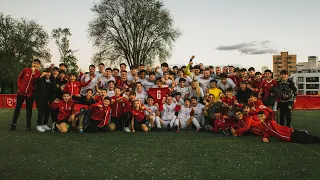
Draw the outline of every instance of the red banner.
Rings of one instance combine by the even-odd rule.
[[[302,96],[297,96],[296,103],[294,105],[294,109],[299,110],[320,110],[320,96],[308,95],[300,95]]]
[[[16,97],[18,95],[14,94],[1,94],[0,97],[1,102],[2,106],[0,104],[0,108],[15,108],[17,100]],[[27,107],[26,106],[26,101],[24,101],[22,107],[23,108]],[[33,108],[36,108],[36,105],[34,101]]]

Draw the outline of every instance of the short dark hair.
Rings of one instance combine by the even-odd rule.
[[[163,63],[162,62],[161,67],[167,67],[168,68],[169,67],[167,63]]]
[[[220,107],[218,108],[216,108],[214,112],[215,113],[221,113],[222,114],[224,112],[222,108]]]
[[[90,88],[86,90],[85,93],[89,92],[90,90],[93,94],[93,90]]]
[[[136,82],[136,86],[137,84],[141,84],[142,86],[142,83],[140,82]]]
[[[200,69],[200,66],[199,65],[195,65],[194,68],[195,69]]]
[[[228,67],[233,67],[234,69],[234,66],[232,65],[228,65]]]
[[[267,69],[263,72],[266,73],[268,72],[271,73],[273,72],[269,69]]]
[[[126,68],[127,65],[125,63],[121,63],[120,66],[120,68],[123,64]]]
[[[51,68],[46,68],[44,71],[44,72],[51,73]]]
[[[112,72],[113,71],[118,71],[119,73],[119,69],[117,68],[113,68]]]
[[[101,66],[105,66],[105,64],[101,62],[101,63],[98,64],[98,66],[103,65]]]
[[[193,96],[190,98],[192,100],[193,99],[197,100],[197,97]]]
[[[61,71],[60,69],[59,74],[65,74],[66,76],[66,71],[62,70]]]
[[[253,67],[251,67],[247,70],[250,71],[255,71],[255,68]]]
[[[147,75],[147,71],[143,69],[144,70],[140,70],[138,73],[139,76],[141,73],[146,73]]]
[[[177,92],[173,95],[178,96],[180,95],[181,97],[181,92]]]
[[[187,98],[183,100],[185,101],[183,102],[189,101],[190,102],[192,101],[188,98]]]
[[[286,70],[282,70],[281,72],[280,70],[280,75],[288,75],[288,71]]]
[[[265,116],[265,112],[264,111],[260,111],[256,114],[260,115],[258,114],[264,114]]]
[[[153,99],[154,101],[154,98],[153,97],[149,95],[147,98],[148,99]]]
[[[57,67],[53,67],[52,71],[59,71],[59,68]]]
[[[107,70],[111,71],[113,70],[109,67],[105,69],[105,71],[109,71]]]
[[[139,66],[144,66],[142,67],[146,66],[144,64],[140,64]]]
[[[250,94],[250,98],[252,96],[258,98],[258,93],[254,92]]]
[[[161,77],[157,77],[156,80],[157,81],[161,81],[162,83],[162,78]]]
[[[173,69],[180,69],[176,66],[173,66],[172,70]]]
[[[131,65],[130,68],[130,70],[137,69],[139,68],[135,65]]]
[[[261,75],[261,72],[256,72],[255,75],[258,76],[256,75]]]
[[[66,91],[65,92],[64,90],[63,95],[66,94],[70,95],[71,97],[71,93]]]
[[[63,66],[67,68],[67,65],[65,63],[61,63],[60,62],[59,67]]]
[[[110,80],[110,82],[109,80],[107,84],[113,83],[114,84],[116,83],[112,80]]]
[[[234,67],[234,72],[240,72],[240,68],[236,67],[235,69]]]
[[[238,108],[234,111],[234,115],[235,114],[239,112],[242,114],[244,113],[243,109],[239,108]]]
[[[240,72],[247,72],[247,69],[246,68],[242,68],[241,70],[240,68]]]
[[[156,72],[152,71],[150,72],[149,73],[149,77],[151,75],[155,75],[155,73]]]
[[[213,79],[209,81],[211,82],[209,83],[214,83],[212,82],[216,83],[218,82],[214,79]]]
[[[95,65],[92,64],[88,67],[90,68],[91,67],[96,68]]]
[[[34,59],[33,62],[37,62],[41,64],[41,61],[38,59]]]
[[[129,94],[129,96],[132,95],[136,96],[136,92],[134,91],[130,91]]]
[[[233,92],[233,89],[232,88],[228,88],[227,87],[226,92]]]
[[[221,73],[220,75],[220,79],[223,78],[228,78],[228,75],[225,73]]]
[[[71,77],[72,76],[76,76],[76,74],[72,72],[68,75]]]
[[[186,79],[185,78],[181,78],[180,77],[179,82],[186,82]]]
[[[111,101],[111,98],[107,96],[107,97],[104,98],[104,100],[108,100]]]

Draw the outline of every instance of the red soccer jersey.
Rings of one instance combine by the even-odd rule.
[[[73,111],[74,107],[74,102],[72,101],[66,102],[62,100],[61,100],[57,103],[53,102],[51,105],[51,108],[54,109],[59,109],[58,116],[58,121],[60,121],[68,119],[71,115]]]
[[[262,89],[264,93],[264,95],[263,99],[267,99],[270,95],[270,89],[273,87],[277,87],[278,85],[277,86],[277,81],[274,79],[270,80],[272,81],[267,81],[266,79],[262,81],[260,85],[259,89]]]
[[[237,124],[235,122],[233,119],[229,119],[222,117],[221,118],[214,120],[214,127],[213,132],[219,132],[219,130],[228,130],[232,128],[235,128]]]
[[[238,99],[234,96],[232,98],[226,97],[222,98],[222,102],[226,103],[227,105],[233,107],[235,105],[234,102],[235,101]]]
[[[237,124],[238,129],[236,130],[237,136],[240,136],[244,134],[242,133],[246,133],[244,132],[250,131],[255,134],[260,135],[261,135],[261,131],[259,130],[259,126],[260,122],[258,121],[253,120],[250,116],[244,116],[242,120],[238,120],[238,126]]]
[[[159,111],[162,111],[163,106],[162,102],[164,97],[165,98],[168,95],[170,91],[168,87],[164,88],[149,88],[148,93],[151,97],[152,96],[156,104],[157,102],[159,106]]]
[[[132,110],[132,113],[134,117],[134,120],[138,122],[143,122],[141,121],[145,120],[146,114],[145,116],[144,110],[140,109],[142,110],[136,111],[138,110]]]
[[[75,96],[80,94],[80,92],[81,88],[86,86],[90,84],[91,82],[91,80],[87,81],[89,82],[81,82],[77,81],[71,82],[66,83],[65,86],[64,91],[66,92],[68,92],[72,95],[70,96]]]

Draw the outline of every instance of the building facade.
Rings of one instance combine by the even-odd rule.
[[[320,73],[295,73],[297,74],[292,74],[293,80],[298,90],[298,95],[320,95]]]
[[[280,77],[279,76],[281,71],[284,70],[288,71],[290,75],[297,72],[296,62],[297,64],[297,57],[296,55],[292,55],[287,52],[281,52],[280,55],[273,55],[273,70],[274,78]]]
[[[297,72],[300,73],[315,73],[320,72],[320,62],[318,61],[318,57],[316,56],[309,56],[307,62],[299,62],[297,65]]]

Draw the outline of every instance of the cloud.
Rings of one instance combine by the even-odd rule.
[[[217,50],[224,51],[232,51],[236,50],[240,52],[240,54],[245,55],[249,55],[268,54],[277,54],[279,51],[276,49],[270,47],[271,42],[268,40],[264,40],[266,41],[260,41],[262,42],[255,41],[247,43],[243,43],[232,45],[227,45],[229,46],[222,45],[216,48]]]

